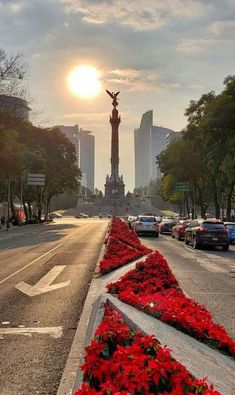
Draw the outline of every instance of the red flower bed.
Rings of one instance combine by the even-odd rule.
[[[111,228],[110,227],[109,237],[112,236],[129,245],[134,248],[138,249],[142,251],[145,251],[145,253],[151,252],[152,250],[148,248],[141,244],[136,232],[133,231],[129,229],[125,222],[123,221],[119,218],[114,217],[112,221]]]
[[[118,298],[124,302],[129,304],[150,315],[154,316],[162,321],[179,329],[214,348],[235,357],[235,343],[222,326],[213,322],[211,315],[204,307],[186,296],[180,288],[166,261],[162,255],[156,252],[142,262],[136,263],[136,269],[132,270],[124,275],[120,280],[107,286],[109,293],[118,294]]]
[[[132,261],[137,259],[142,256],[146,253],[143,251],[137,250],[122,242],[114,237],[110,237],[107,243],[106,247],[106,251],[103,258],[100,263],[100,273],[105,274],[111,271]]]
[[[106,249],[104,257],[100,263],[100,273],[105,274],[132,261],[137,259],[142,256],[152,251],[140,243],[140,242],[135,232],[130,231],[127,226],[123,221],[118,218],[114,217],[112,221],[110,229],[109,234],[106,240]]]
[[[193,377],[182,364],[172,358],[169,349],[161,346],[155,337],[150,335],[145,336],[138,332],[135,332],[124,323],[120,314],[108,307],[106,307],[104,318],[97,330],[94,338],[86,349],[85,364],[81,367],[84,374],[84,382],[81,389],[77,390],[74,395],[94,394],[105,395],[152,395],[156,394],[163,395],[191,395],[195,394],[206,395],[220,395],[220,393],[214,390],[212,385],[208,386],[205,379],[200,380]]]

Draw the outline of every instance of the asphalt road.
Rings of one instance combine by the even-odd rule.
[[[34,225],[11,229],[9,232],[0,231],[0,378],[0,395],[27,395],[31,394],[50,395],[56,394],[59,383],[68,355],[77,325],[94,271],[109,222],[105,219],[86,219],[64,218],[47,225]]]
[[[193,299],[204,305],[212,313],[214,321],[224,326],[230,335],[235,339],[235,245],[230,246],[230,250],[226,252],[218,248],[210,248],[199,250],[194,250],[191,246],[186,246],[184,242],[173,239],[167,235],[159,235],[159,238],[147,237],[141,237],[141,242],[147,246],[158,250],[167,260],[170,267],[181,286],[188,295]]]

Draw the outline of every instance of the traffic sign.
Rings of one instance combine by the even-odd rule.
[[[28,174],[27,185],[44,186],[45,184],[45,174],[34,173],[30,173]]]
[[[190,186],[188,182],[176,182],[175,185],[175,190],[178,192],[186,192],[190,190]]]

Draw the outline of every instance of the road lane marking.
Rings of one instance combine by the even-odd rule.
[[[58,266],[54,266],[42,279],[38,281],[38,283],[32,286],[22,281],[15,286],[17,289],[31,297],[57,289],[64,287],[69,285],[70,281],[71,280],[51,285],[51,284],[56,278],[64,269],[67,265],[62,265]]]
[[[15,328],[0,328],[0,336],[7,335],[24,335],[29,336],[27,335],[32,335],[32,333],[43,334],[47,334],[53,337],[54,338],[58,338],[62,337],[63,331],[62,326],[57,326],[59,327],[47,327],[43,328],[37,327],[28,327],[23,328],[19,327]]]
[[[64,244],[62,243],[57,246],[53,248],[36,259],[26,265],[20,269],[8,276],[4,279],[0,281],[0,284],[4,283],[6,281],[15,275],[19,273],[31,265],[44,257],[58,248]]]

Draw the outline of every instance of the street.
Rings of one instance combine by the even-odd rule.
[[[188,296],[205,306],[212,314],[214,321],[224,326],[230,335],[235,339],[235,289],[234,285],[235,279],[235,245],[230,246],[229,251],[225,252],[219,248],[215,249],[211,248],[199,250],[194,250],[191,246],[186,246],[184,242],[172,239],[170,235],[159,235],[159,238],[147,237],[141,237],[141,242],[152,249],[157,249],[166,258],[169,265],[180,285]]]
[[[79,219],[70,217],[59,219],[48,225],[32,225],[13,228],[8,232],[0,232],[0,331],[1,358],[0,373],[0,395],[27,395],[31,394],[50,395],[56,394],[62,372],[65,365],[90,282],[92,278],[109,221],[105,219]]]
[[[108,225],[110,220],[97,218],[77,219],[70,216],[55,220],[52,224],[27,226],[0,233],[0,342],[1,348],[0,395],[27,395],[31,394],[48,395],[55,395],[62,375],[77,325],[95,268]],[[196,250],[168,236],[160,235],[159,238],[151,237],[141,237],[141,242],[145,245],[158,250],[164,255],[181,286],[189,296],[206,306],[212,313],[215,321],[225,326],[230,335],[234,337],[235,317],[234,289],[235,267],[235,244],[228,252],[212,249]]]

